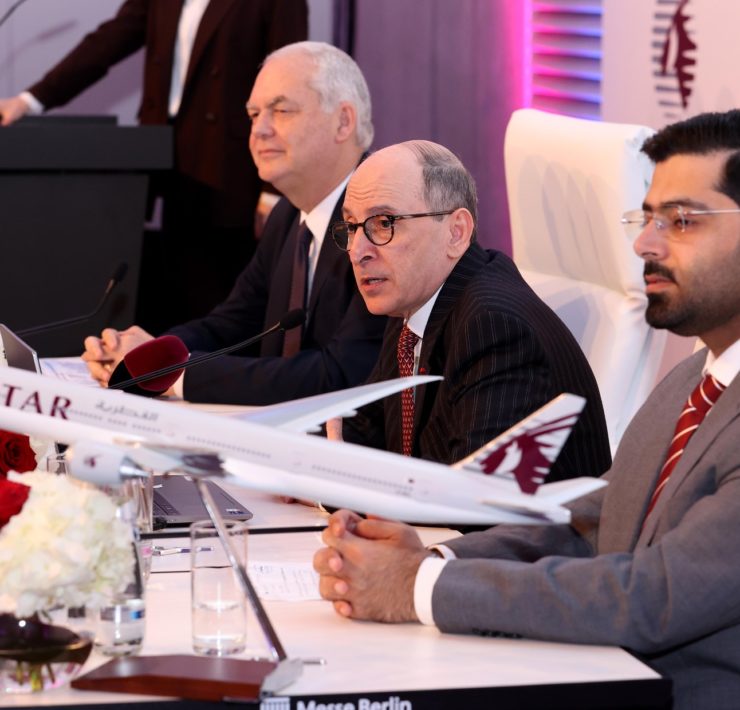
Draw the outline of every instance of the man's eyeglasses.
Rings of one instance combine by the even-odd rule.
[[[394,238],[394,222],[401,220],[440,216],[452,214],[455,210],[441,211],[400,215],[374,215],[369,217],[361,223],[355,223],[344,221],[333,223],[331,229],[332,237],[339,248],[348,252],[352,247],[352,242],[358,229],[361,228],[369,241],[376,246],[382,246],[387,244]]]
[[[740,208],[724,209],[692,209],[677,205],[666,207],[660,211],[632,210],[625,212],[621,219],[621,223],[623,224],[629,237],[635,239],[651,221],[656,230],[668,236],[679,236],[698,221],[693,218],[709,215],[740,213]]]

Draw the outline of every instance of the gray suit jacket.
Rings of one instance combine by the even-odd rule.
[[[675,708],[736,708],[740,694],[740,377],[736,377],[692,438],[651,515],[643,527],[644,515],[684,402],[700,378],[706,350],[681,363],[657,387],[627,429],[608,474],[609,486],[571,504],[572,526],[532,527],[501,526],[481,533],[473,533],[448,543],[460,559],[447,563],[433,591],[433,615],[436,623],[443,631],[522,636],[557,641],[625,646],[674,682]]]

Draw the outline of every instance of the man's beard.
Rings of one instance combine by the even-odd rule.
[[[715,303],[706,299],[700,294],[688,299],[675,294],[672,299],[666,293],[650,293],[648,297],[648,304],[645,310],[645,321],[654,328],[669,330],[677,335],[689,336],[698,335],[727,323],[737,312],[732,299],[728,298],[727,302]]]
[[[645,314],[646,321],[652,327],[659,329],[667,329],[679,335],[695,335],[702,319],[701,315],[691,302],[686,302],[682,300],[680,295],[674,295],[673,299],[667,294],[662,292],[647,294],[648,303]],[[646,262],[644,268],[644,276],[653,274],[661,276],[676,284],[676,280],[672,271],[662,265],[655,262]]]
[[[658,329],[667,329],[679,335],[695,335],[698,331],[697,315],[690,304],[672,304],[670,299],[664,294],[648,294],[648,303],[645,314],[646,321],[652,327]]]

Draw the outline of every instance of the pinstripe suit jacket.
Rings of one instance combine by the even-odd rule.
[[[566,327],[526,284],[511,260],[501,252],[487,251],[473,243],[460,260],[441,289],[424,334],[418,371],[443,375],[445,380],[416,389],[413,456],[448,463],[461,459],[562,392],[576,393],[587,398],[587,406],[551,473],[549,481],[582,475],[600,475],[610,464],[609,446],[601,401],[595,380],[585,357]],[[401,407],[400,393],[362,408],[354,419],[345,421],[345,440],[401,452]],[[398,376],[396,345],[402,325],[401,319],[391,319],[385,331],[381,355],[369,380],[377,381]]]
[[[628,427],[607,475],[610,485],[571,504],[573,525],[534,528],[502,526],[447,542],[460,559],[447,563],[433,591],[433,615],[442,631],[517,634],[554,641],[620,645],[637,653],[655,669],[673,679],[675,708],[737,708],[740,688],[740,376],[735,378],[691,439],[645,525],[643,521],[679,415],[688,396],[699,380],[706,350],[681,363],[656,388]]]

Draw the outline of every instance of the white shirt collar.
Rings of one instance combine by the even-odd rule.
[[[740,340],[738,340],[723,352],[719,357],[715,357],[709,350],[703,370],[704,374],[709,373],[719,382],[726,387],[729,386],[740,371]]]
[[[330,193],[308,213],[301,210],[300,218],[301,222],[305,222],[313,234],[314,240],[317,246],[317,252],[319,251],[323,243],[324,238],[336,206],[338,199],[345,189],[351,175],[351,172],[337,186],[334,190]]]
[[[347,184],[352,173],[349,173],[342,182],[308,213],[301,210],[300,221],[305,222],[312,234],[313,238],[309,247],[308,259],[307,304],[309,301],[320,252],[337,203]]]
[[[410,316],[406,323],[407,327],[421,339],[423,338],[426,327],[434,305],[441,290],[441,285],[426,303]]]

